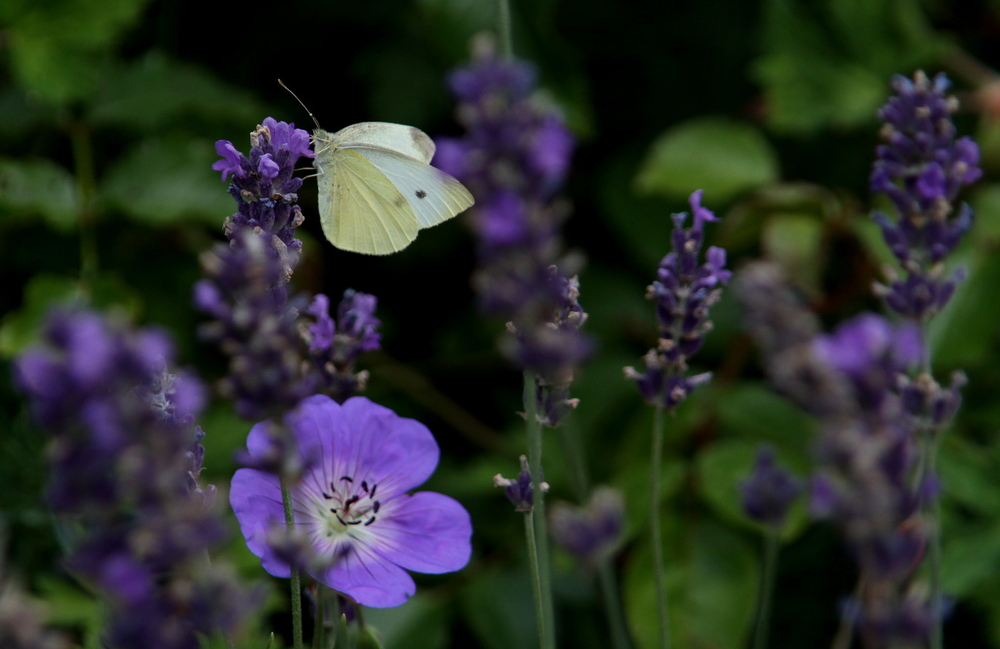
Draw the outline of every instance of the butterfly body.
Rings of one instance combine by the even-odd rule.
[[[376,122],[366,122],[347,127],[333,134],[318,128],[313,131],[315,157],[314,164],[318,174],[320,219],[325,236],[338,248],[366,254],[389,254],[403,249],[415,239],[419,230],[436,225],[462,212],[473,204],[473,197],[459,181],[429,165],[435,150],[434,142],[419,129],[404,125]]]

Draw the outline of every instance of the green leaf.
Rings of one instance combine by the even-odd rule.
[[[779,176],[777,155],[765,137],[753,126],[720,118],[701,118],[685,122],[668,130],[655,141],[636,178],[636,188],[643,193],[655,193],[674,198],[685,198],[695,190],[704,189],[706,203],[724,202],[747,190],[776,181]]]
[[[82,295],[79,289],[78,279],[59,276],[39,274],[29,280],[25,287],[22,305],[19,309],[5,314],[0,322],[0,355],[7,358],[12,358],[36,341],[41,331],[42,322],[54,305],[81,299]]]
[[[980,585],[991,580],[1000,564],[1000,522],[994,520],[988,525],[971,527],[967,525],[960,529],[949,527],[943,540],[942,559],[942,577],[944,590],[952,597],[963,598]]]
[[[8,0],[0,10],[0,22],[4,22],[14,74],[20,83],[46,101],[60,103],[86,98],[95,91],[101,68],[119,36],[135,21],[148,0],[53,0],[42,3],[29,0]]]
[[[102,615],[99,603],[86,594],[67,583],[48,576],[40,576],[38,580],[39,591],[46,601],[48,616],[47,621],[55,625],[77,627],[81,628],[84,641],[83,645],[84,649],[97,649],[100,645],[100,637],[102,626]]]
[[[762,245],[766,257],[778,263],[786,277],[790,278],[795,285],[812,296],[817,296],[821,291],[822,251],[824,229],[822,221],[814,215],[806,214],[777,214],[766,220],[762,234]]]
[[[111,69],[92,105],[89,118],[95,123],[128,127],[143,131],[150,131],[170,126],[183,119],[194,117],[229,123],[257,124],[267,115],[267,109],[248,92],[232,87],[199,67],[170,61],[163,53],[153,51],[129,64]]]
[[[1000,300],[996,300],[996,290],[1000,283],[1000,256],[987,248],[949,260],[956,266],[968,266],[968,277],[959,284],[950,302],[942,312],[931,321],[929,339],[935,365],[939,369],[960,367],[968,369],[990,362],[996,337],[996,323],[1000,318]]]
[[[418,594],[399,607],[382,609],[367,608],[364,613],[366,624],[377,629],[384,649],[443,649],[449,645],[448,623],[449,617],[448,609],[438,600],[432,597]]]
[[[988,452],[983,448],[954,435],[944,438],[938,457],[938,470],[944,490],[944,500],[959,504],[968,509],[987,516],[1000,518],[1000,482],[995,478],[1000,472],[1000,463],[994,453]]]
[[[888,80],[892,74],[913,69],[929,62],[944,42],[928,28],[917,0],[826,0],[818,4],[797,0],[770,0],[765,5],[763,38],[764,54],[754,62],[752,74],[764,88],[769,126],[778,132],[805,133],[823,128],[853,128],[873,121],[876,110],[888,94]]]
[[[88,293],[84,291],[78,279],[61,276],[41,274],[35,276],[26,284],[21,308],[6,314],[0,322],[0,357],[13,357],[38,340],[44,320],[51,310],[59,304],[74,303],[87,304],[95,308],[112,310],[125,320],[134,320],[141,308],[141,297],[119,277],[112,273],[101,273],[94,278]]]
[[[101,196],[111,205],[138,221],[151,225],[164,225],[180,222],[200,222],[217,226],[228,215],[235,211],[236,206],[225,185],[211,166],[217,158],[213,143],[206,140],[176,136],[147,139],[114,164],[101,185]]]
[[[487,649],[508,649],[512,647],[527,648],[537,646],[537,628],[533,602],[531,581],[527,572],[522,570],[514,571],[508,569],[502,572],[496,571],[483,574],[463,589],[460,604],[464,617],[478,639],[481,646]]]
[[[743,482],[750,477],[760,443],[743,440],[723,440],[698,453],[697,462],[697,489],[702,498],[724,519],[764,533],[767,528],[746,515],[742,507],[741,490]],[[790,511],[783,533],[785,540],[793,538],[803,531],[808,523],[803,499],[799,498]],[[779,465],[793,471],[801,480],[806,470],[798,457],[788,457],[779,449],[775,449]]]
[[[41,216],[50,227],[63,232],[70,231],[75,227],[80,211],[80,205],[74,178],[70,172],[50,160],[17,160],[0,158],[0,226],[26,220],[30,217]]]
[[[970,197],[969,203],[973,207],[975,218],[972,230],[968,236],[981,245],[991,246],[1000,241],[1000,184],[996,183],[979,185]]]
[[[720,427],[728,433],[756,442],[766,441],[772,444],[795,462],[795,468],[804,470],[807,464],[816,429],[816,421],[784,398],[776,394],[763,383],[744,382],[729,390],[720,393],[717,398],[717,414]]]
[[[689,649],[743,649],[748,634],[759,575],[758,565],[760,551],[729,528],[710,518],[699,518],[688,521],[664,521],[680,536],[665,533],[667,538],[675,537],[665,551],[669,619],[673,646]],[[649,544],[645,543],[630,554],[623,585],[626,612],[631,632],[639,649],[652,649],[659,646],[654,575]]]

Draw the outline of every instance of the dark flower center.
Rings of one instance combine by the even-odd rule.
[[[349,476],[342,476],[337,483],[330,482],[330,493],[322,492],[323,497],[334,505],[329,510],[342,526],[371,525],[376,519],[376,515],[380,508],[380,502],[375,499],[377,484],[368,485],[366,481],[361,481],[360,485],[355,485],[353,478]]]

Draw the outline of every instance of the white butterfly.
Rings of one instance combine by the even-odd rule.
[[[313,132],[315,157],[314,165],[318,173],[320,221],[325,235],[335,247],[365,254],[385,255],[402,250],[416,238],[419,230],[433,226],[451,218],[473,205],[473,197],[458,180],[428,164],[435,153],[435,144],[425,133],[414,127],[389,123],[365,122],[346,127],[332,134],[317,127]]]

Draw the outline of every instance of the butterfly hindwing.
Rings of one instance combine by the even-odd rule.
[[[473,198],[466,188],[456,179],[429,165],[397,152],[375,147],[361,146],[355,147],[348,145],[347,148],[360,154],[386,176],[407,201],[415,214],[420,229],[428,228],[449,219],[473,205]]]
[[[419,226],[416,214],[410,204],[389,178],[369,160],[355,151],[343,147],[317,154],[317,167],[320,172],[319,213],[324,234],[338,248],[368,254],[389,254],[403,249],[416,238]]]

